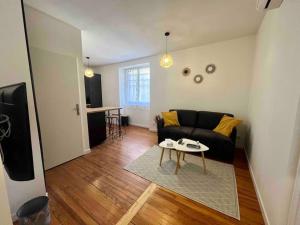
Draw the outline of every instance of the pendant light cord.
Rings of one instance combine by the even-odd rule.
[[[166,55],[168,51],[168,44],[167,46],[168,42],[168,37],[166,35]]]
[[[166,55],[168,52],[168,37],[170,34],[170,32],[166,32],[165,34],[166,40]]]
[[[90,67],[89,64],[89,58],[91,57],[86,57],[88,61],[88,69]]]

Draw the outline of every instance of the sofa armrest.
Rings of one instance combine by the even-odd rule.
[[[235,147],[236,144],[237,130],[235,127],[232,131],[231,136],[230,134],[230,139],[231,139]]]
[[[164,140],[165,138],[162,131],[164,127],[164,121],[158,114],[155,119],[156,120],[157,128],[157,139],[158,137],[157,142],[158,144]]]
[[[160,116],[156,116],[157,131],[158,131],[162,128],[164,127],[164,121]]]

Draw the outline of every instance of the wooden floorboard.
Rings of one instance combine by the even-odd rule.
[[[117,224],[140,197],[150,184],[150,182],[123,169],[123,167],[140,156],[148,149],[157,142],[156,134],[151,132],[146,129],[130,126],[127,130],[126,136],[121,140],[109,140],[95,148],[88,154],[54,168],[46,171],[46,187],[49,194],[52,220],[52,225],[74,225],[85,224],[89,225],[98,224],[108,225]],[[237,185],[240,208],[241,221],[239,221],[207,207],[201,204],[197,203],[164,188],[157,186],[150,196],[139,207],[138,212],[131,216],[134,217],[129,224],[134,225],[182,224],[187,225],[199,224],[204,225],[216,225],[220,224],[229,225],[260,225],[264,224],[245,156],[243,150],[237,150],[234,164],[237,181]]]
[[[133,218],[143,206],[148,199],[152,194],[153,192],[157,187],[157,185],[153,183],[151,183],[148,187],[138,199],[130,208],[122,218],[118,221],[117,225],[127,225],[132,222],[131,221]]]

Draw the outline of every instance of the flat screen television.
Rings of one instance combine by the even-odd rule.
[[[10,86],[0,87],[0,114],[9,119],[10,130],[10,134],[3,137],[1,141],[2,157],[2,161],[9,177],[13,180],[18,181],[25,181],[34,179],[34,170],[32,152],[31,134],[30,129],[28,108],[26,87],[26,83],[18,83]],[[6,124],[4,123],[0,125],[0,129],[2,129],[2,133],[8,127],[8,123]]]

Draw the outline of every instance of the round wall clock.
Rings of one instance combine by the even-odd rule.
[[[203,80],[204,79],[202,75],[200,74],[196,75],[194,78],[194,82],[198,84],[200,84]]]
[[[187,67],[182,70],[182,74],[183,76],[187,76],[191,73],[191,69]]]
[[[206,66],[206,72],[209,74],[211,74],[215,72],[216,68],[217,67],[213,64],[210,64]]]

